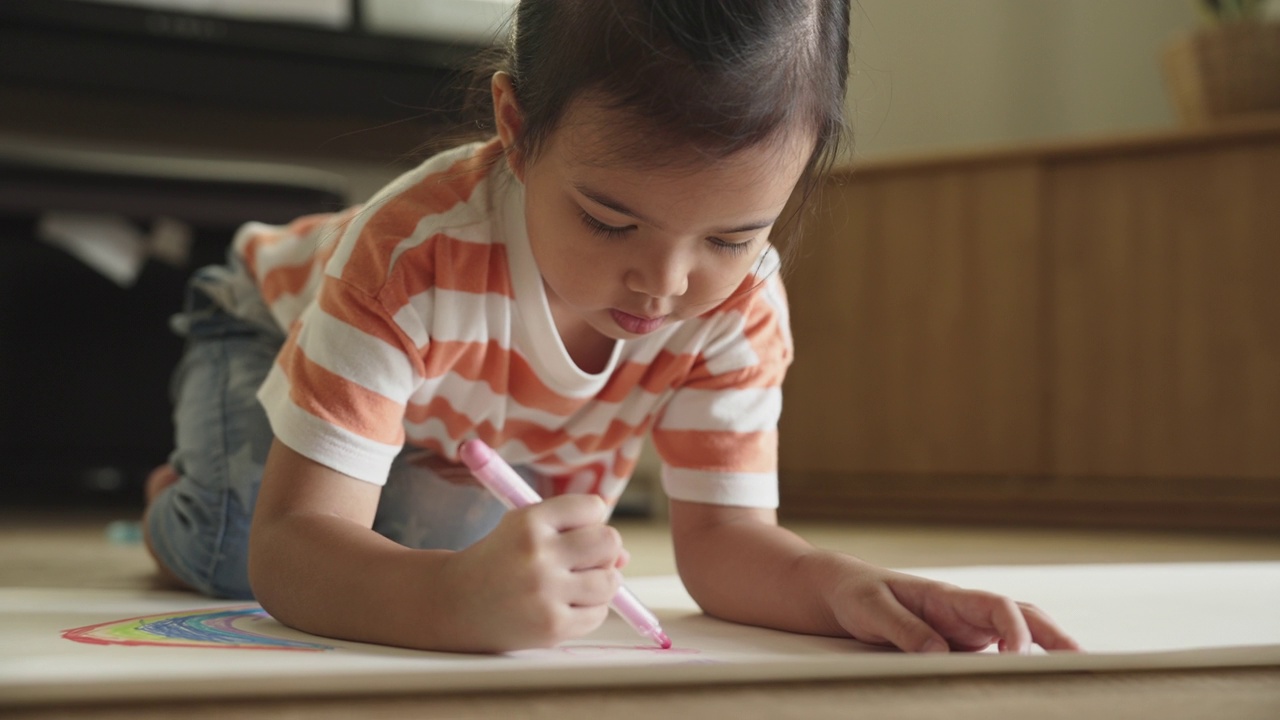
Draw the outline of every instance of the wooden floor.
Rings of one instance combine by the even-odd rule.
[[[1280,718],[1280,667],[1225,670],[935,678],[571,691],[442,696],[221,702],[216,705],[140,703],[76,707],[0,708],[0,716],[30,718],[225,718],[486,718],[491,717],[648,719],[657,714],[679,717],[802,718],[851,717],[980,719],[1007,718]],[[812,542],[897,568],[986,564],[1280,560],[1280,537],[1135,531],[873,525],[795,524],[790,527]],[[109,541],[106,527],[111,520],[131,518],[124,514],[9,513],[0,513],[0,586],[119,588],[152,587],[150,563],[140,545]],[[619,527],[633,556],[629,576],[674,573],[669,539],[661,522],[619,521]]]

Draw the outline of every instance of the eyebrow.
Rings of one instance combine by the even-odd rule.
[[[579,184],[574,183],[575,189],[584,196],[596,203],[617,212],[628,216],[650,225],[661,228],[661,225],[643,215],[632,210],[623,203],[608,195]],[[735,234],[758,230],[769,227],[776,223],[776,218],[752,222],[732,228],[721,229],[713,231],[714,234]]]

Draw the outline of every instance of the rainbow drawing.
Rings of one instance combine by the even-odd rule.
[[[283,638],[261,631],[267,627],[279,627],[259,605],[195,610],[159,614],[105,622],[63,631],[62,637],[76,642],[101,645],[148,646],[200,648],[303,651],[310,652],[333,650],[334,646]]]

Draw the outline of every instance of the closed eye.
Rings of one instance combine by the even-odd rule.
[[[717,251],[736,255],[744,253],[749,250],[755,239],[755,237],[744,241],[734,242],[727,241],[716,237],[712,237],[707,239]]]
[[[592,216],[584,210],[580,212],[580,218],[586,227],[594,234],[605,237],[620,237],[636,227],[634,226],[628,226],[622,227],[612,226],[604,223]]]

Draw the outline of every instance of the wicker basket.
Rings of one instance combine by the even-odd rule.
[[[1184,122],[1198,124],[1247,113],[1264,112],[1280,112],[1280,22],[1236,22],[1199,30],[1178,38],[1167,47],[1163,60],[1165,77],[1174,106]]]

